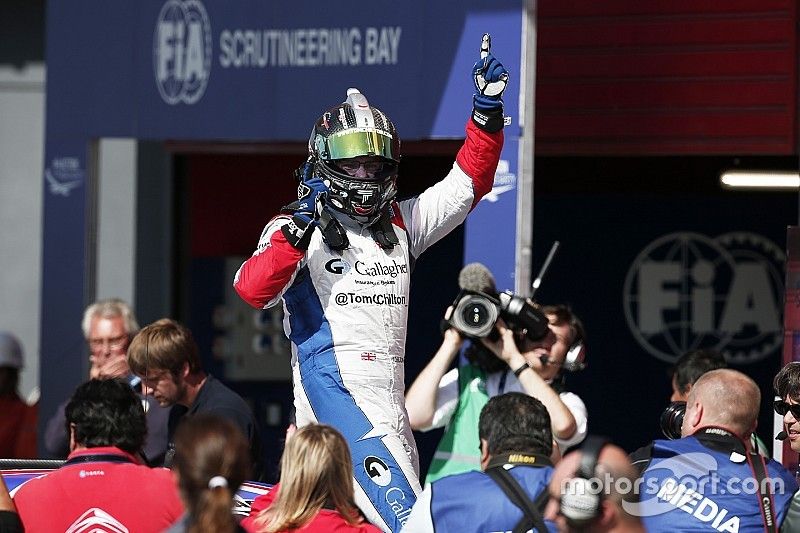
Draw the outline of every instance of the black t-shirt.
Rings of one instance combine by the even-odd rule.
[[[183,417],[199,413],[211,413],[231,421],[241,429],[249,441],[253,463],[252,473],[254,480],[261,480],[263,475],[263,463],[260,432],[254,416],[248,404],[235,392],[209,374],[190,408],[177,404],[172,407],[169,418],[168,429],[169,450],[165,466],[171,466],[172,455],[174,454],[174,433]]]

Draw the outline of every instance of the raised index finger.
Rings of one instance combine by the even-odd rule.
[[[489,54],[491,45],[491,39],[490,34],[485,33],[482,37],[480,52],[482,59],[486,58]]]

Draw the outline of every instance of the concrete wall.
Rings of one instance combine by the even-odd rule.
[[[96,282],[96,300],[115,297],[125,299],[135,310],[134,287],[136,258],[136,162],[137,152],[135,139],[103,139],[99,142],[98,159],[98,175]]]
[[[0,329],[10,331],[21,340],[25,353],[26,367],[21,376],[20,389],[24,396],[30,394],[38,384],[39,372],[40,285],[41,263],[41,226],[43,183],[42,177],[45,88],[45,69],[42,63],[26,62],[22,67],[0,64]]]

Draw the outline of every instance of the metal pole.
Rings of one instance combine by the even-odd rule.
[[[520,81],[520,112],[519,125],[522,137],[519,146],[518,162],[516,240],[515,269],[515,293],[526,297],[530,294],[532,283],[533,202],[534,180],[535,95],[536,77],[537,8],[537,0],[523,0],[523,24],[522,31]]]

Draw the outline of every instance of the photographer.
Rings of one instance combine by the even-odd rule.
[[[494,324],[496,332],[482,339],[468,339],[452,326],[444,330],[444,339],[439,349],[408,390],[406,404],[412,429],[425,431],[447,425],[446,430],[429,469],[426,482],[431,482],[443,476],[478,469],[480,465],[478,451],[473,444],[477,438],[477,424],[480,411],[490,398],[505,392],[523,392],[541,401],[550,415],[553,436],[561,451],[582,441],[587,433],[587,410],[582,400],[573,393],[563,390],[562,370],[582,368],[582,360],[571,360],[566,364],[568,355],[583,357],[582,350],[570,350],[579,347],[583,336],[582,325],[566,306],[552,306],[539,311],[545,323],[541,336],[533,341],[523,328],[511,329],[502,317]],[[476,265],[466,265],[459,279],[460,286],[490,295],[497,294],[492,276],[482,265],[478,265],[484,272],[483,281],[477,286],[461,283],[464,276]],[[457,368],[447,371],[457,354],[461,354]],[[454,312],[451,307],[445,317],[451,321]]]
[[[677,359],[672,371],[672,376],[671,380],[672,388],[671,402],[662,413],[660,422],[663,435],[670,439],[677,439],[681,437],[681,428],[688,398],[694,384],[701,376],[710,371],[727,367],[727,363],[722,353],[712,349],[699,349],[686,352]],[[756,434],[752,433],[750,439],[752,447],[765,457],[770,458],[771,454],[770,450]]]
[[[757,454],[747,442],[756,426],[761,396],[757,383],[743,373],[729,369],[717,369],[704,374],[696,381],[689,394],[681,432],[682,438],[675,440],[657,440],[631,455],[633,466],[642,472],[640,500],[636,513],[643,517],[647,530],[653,532],[702,530],[733,531],[787,531],[783,524],[792,496],[798,487],[791,474],[777,462]]]
[[[553,444],[549,416],[543,403],[523,393],[513,392],[492,397],[481,411],[477,423],[479,440],[470,444],[480,452],[479,465],[475,470],[445,477],[427,485],[414,506],[401,533],[466,532],[516,532],[520,531],[544,533],[555,530],[555,524],[542,516],[549,497],[548,483],[553,473],[553,466],[550,460]]]

